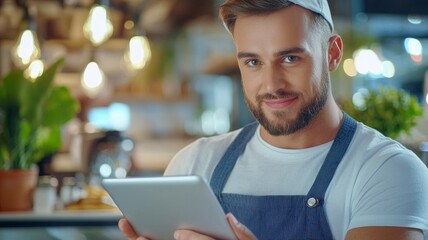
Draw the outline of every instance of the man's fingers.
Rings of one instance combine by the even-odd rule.
[[[230,213],[229,212],[226,216],[227,219],[235,234],[239,240],[255,240],[257,239],[251,231],[244,225],[237,221],[237,219]]]
[[[177,230],[174,234],[174,239],[177,240],[213,240],[215,239],[205,235],[203,235],[198,233],[190,230]]]
[[[239,240],[255,240],[257,239],[251,231],[245,226],[237,221],[235,217],[229,212],[226,217],[235,234]],[[131,240],[149,240],[138,236],[127,219],[120,219],[118,224],[119,228],[126,237]],[[190,240],[194,239],[201,240],[211,240],[212,238],[203,235],[189,230],[177,230],[174,235],[174,239],[180,240],[181,239],[185,239]]]
[[[122,218],[122,219],[119,220],[118,225],[119,228],[126,237],[131,240],[133,239],[137,239],[138,237],[137,233],[135,232],[127,219]],[[140,240],[139,238],[138,240]]]

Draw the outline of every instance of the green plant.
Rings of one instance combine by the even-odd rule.
[[[26,78],[23,70],[14,70],[8,73],[2,79],[0,87],[0,169],[6,170],[11,169],[30,169],[32,165],[48,155],[56,152],[61,146],[61,126],[75,116],[80,107],[78,102],[71,94],[68,88],[54,85],[54,77],[59,67],[63,64],[64,60],[61,58],[48,67],[41,76],[32,81]]]
[[[416,117],[421,116],[423,112],[422,108],[419,104],[416,97],[411,95],[403,90],[392,88],[382,88],[377,91],[373,90],[368,90],[367,94],[363,95],[363,99],[361,106],[354,105],[351,100],[345,101],[342,105],[342,109],[355,119],[362,122],[367,125],[376,129],[385,135],[394,139],[398,138],[403,132],[410,135],[410,129],[416,125]]]

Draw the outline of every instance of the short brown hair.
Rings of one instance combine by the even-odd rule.
[[[255,15],[259,15],[268,14],[282,9],[290,6],[295,4],[287,0],[226,0],[220,7],[219,13],[220,17],[228,31],[233,34],[234,25],[238,16]],[[330,27],[327,21],[319,14],[312,12],[314,17],[314,23],[316,27],[314,28],[324,35],[329,37],[331,33]]]

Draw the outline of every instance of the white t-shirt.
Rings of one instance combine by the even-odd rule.
[[[428,230],[428,172],[427,168],[414,153],[376,131],[358,122],[356,133],[333,178],[327,190],[325,198],[325,208],[327,219],[335,239],[344,239],[348,230],[353,228],[367,226],[400,226]],[[253,195],[306,195],[311,187],[332,143],[330,142],[314,147],[303,149],[283,149],[275,147],[262,140],[259,128],[248,144],[244,152],[238,160],[224,188],[223,192]],[[201,138],[183,149],[175,156],[165,171],[165,175],[200,175],[209,182],[215,167],[228,147],[240,130],[237,130],[223,135],[207,138]]]

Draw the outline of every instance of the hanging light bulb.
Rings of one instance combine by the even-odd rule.
[[[99,5],[95,5],[90,11],[89,15],[83,27],[84,36],[92,42],[95,46],[99,46],[112,36],[113,30],[113,26],[107,11],[105,7]]]
[[[33,31],[28,29],[23,31],[19,37],[15,45],[12,49],[12,60],[17,67],[24,68],[30,64],[34,60],[40,58],[41,52],[36,33]]]
[[[24,76],[32,81],[35,81],[35,79],[42,75],[44,70],[44,63],[40,59],[36,59],[38,60],[33,61],[29,66],[24,72]]]
[[[86,93],[88,97],[93,98],[97,95],[104,85],[105,81],[105,76],[103,72],[99,67],[97,63],[93,62],[90,62],[86,67],[83,73],[81,80],[81,84],[85,93]]]
[[[151,51],[149,41],[147,37],[145,36],[135,36],[130,39],[128,48],[126,52],[125,51],[124,59],[127,64],[131,69],[136,70],[144,68],[148,62],[151,58]]]

